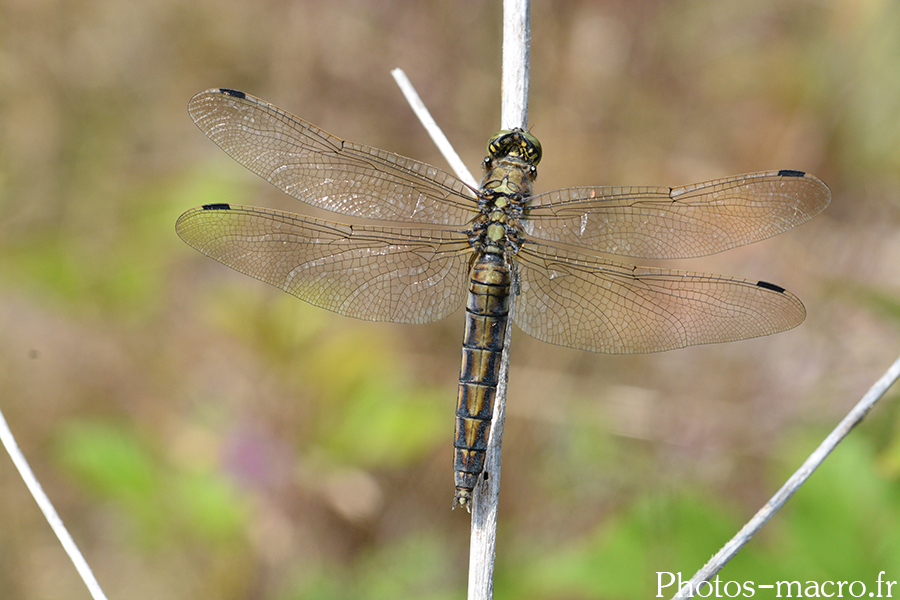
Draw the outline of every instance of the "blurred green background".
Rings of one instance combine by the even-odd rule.
[[[427,327],[363,323],[318,310],[201,256],[177,239],[173,223],[183,210],[207,202],[237,202],[300,211],[305,208],[234,163],[191,124],[185,104],[199,90],[221,86],[246,90],[343,137],[445,166],[388,74],[403,67],[466,162],[477,170],[487,138],[499,127],[500,2],[209,0],[0,0],[0,403],[26,455],[111,598],[333,599],[460,598],[465,594],[469,524],[466,513],[452,511],[451,441],[463,313]],[[535,3],[532,17],[531,123],[545,150],[536,191],[588,184],[677,185],[749,171],[789,168],[810,171],[832,186],[833,205],[810,224],[766,242],[674,266],[775,281],[802,297],[810,314],[802,327],[773,337],[646,356],[610,357],[553,347],[514,333],[502,487],[496,597],[527,599],[639,598],[656,595],[656,571],[693,573],[763,502],[896,357],[900,334],[900,3],[885,0],[613,0]],[[849,580],[900,579],[900,414],[895,401],[880,406],[721,576],[722,580]],[[5,454],[0,460],[0,599],[86,599],[89,596]]]

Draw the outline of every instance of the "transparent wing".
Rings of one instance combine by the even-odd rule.
[[[442,228],[396,228],[372,226],[351,226],[275,210],[224,204],[213,204],[189,210],[178,219],[175,230],[186,243],[206,255],[240,272],[264,281],[316,306],[344,315],[366,320],[405,323],[424,323],[442,319],[462,305],[466,293],[465,276],[471,251],[465,234]]]
[[[805,319],[805,309],[797,298],[779,286],[727,276],[632,266],[550,247],[533,245],[519,250],[517,261],[521,294],[515,301],[514,320],[523,331],[543,341],[573,348],[612,354],[655,352],[693,345],[731,341],[772,334],[798,325]]]
[[[585,247],[589,250],[633,257],[670,259],[703,256],[771,237],[807,221],[821,212],[830,202],[830,190],[819,179],[800,171],[783,170],[740,175],[677,188],[639,187],[596,187],[560,189],[533,197],[523,223],[525,233],[535,239]]]
[[[224,88],[207,90],[196,95],[189,102],[188,110],[195,123],[205,134],[238,162],[290,195],[313,206],[343,214],[372,219],[457,226],[469,222],[476,208],[474,191],[455,177],[430,165],[392,153],[339,139],[291,114],[250,95]]]

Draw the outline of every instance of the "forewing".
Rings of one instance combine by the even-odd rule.
[[[805,309],[797,298],[779,286],[722,275],[631,266],[549,247],[533,246],[519,250],[517,263],[520,280],[520,295],[515,299],[514,319],[522,330],[542,341],[583,350],[614,354],[655,352],[693,345],[739,340],[776,333],[799,325],[805,319]]]
[[[344,315],[366,320],[405,323],[425,323],[443,318],[458,308],[464,301],[466,269],[471,251],[464,234],[441,228],[398,228],[371,226],[351,226],[275,210],[224,204],[213,204],[189,210],[178,219],[175,230],[186,243],[206,255],[238,271],[268,283],[316,306]]]
[[[196,94],[189,103],[189,112],[196,125],[210,138],[238,162],[292,196],[313,206],[343,214],[372,219],[457,226],[466,223],[475,215],[474,192],[457,178],[428,164],[378,149],[342,140],[262,100],[235,90],[213,89]]]
[[[668,259],[704,256],[771,237],[807,221],[821,212],[830,202],[830,190],[819,179],[800,171],[783,170],[742,175],[676,188],[640,187],[597,187],[561,189],[533,197],[523,220],[524,232],[535,239],[584,247],[590,251],[635,257]]]

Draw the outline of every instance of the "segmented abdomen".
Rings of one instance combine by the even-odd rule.
[[[510,271],[502,254],[486,252],[476,258],[470,273],[469,292],[466,307],[466,323],[460,375],[454,448],[454,464],[456,491],[454,505],[468,506],[474,486],[483,469],[499,373],[499,369],[508,315],[510,284]]]

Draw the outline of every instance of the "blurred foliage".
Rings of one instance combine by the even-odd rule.
[[[497,582],[497,598],[624,598],[657,597],[657,572],[681,574],[685,582],[748,518],[735,509],[696,491],[666,498],[661,504],[655,495],[645,497],[577,539],[568,541],[561,547],[535,547],[522,542],[528,550],[515,552],[515,564],[501,558],[503,568]],[[900,482],[896,477],[890,482],[871,477],[870,467],[876,457],[864,441],[851,437],[790,501],[775,524],[769,525],[720,574],[722,581],[767,583],[782,580],[840,580],[874,582],[879,570],[886,570],[889,580],[900,568],[900,541],[883,533],[897,530],[900,514],[897,510]],[[810,437],[806,445],[796,444],[797,450],[786,454],[785,464],[799,465],[819,438]],[[848,556],[834,550],[838,547],[865,549]],[[776,485],[792,473],[786,470],[771,482]],[[676,586],[670,586],[662,595],[673,596]]]
[[[452,496],[451,441],[462,317],[424,327],[362,323],[317,310],[206,259],[180,243],[173,226],[181,211],[208,202],[233,202],[302,211],[304,206],[265,185],[224,155],[192,125],[184,107],[192,94],[214,85],[245,89],[343,137],[443,165],[389,78],[390,68],[404,67],[467,164],[477,166],[499,115],[500,3],[242,0],[92,0],[88,2],[0,0],[0,366],[0,403],[27,456],[111,598],[377,599],[462,597],[466,582],[468,517],[449,508]],[[796,168],[812,172],[831,185],[835,202],[812,223],[777,239],[684,265],[782,282],[805,301],[809,316],[804,326],[772,338],[640,357],[594,356],[514,337],[500,513],[496,598],[628,598],[656,596],[656,572],[681,572],[686,579],[747,520],[893,359],[898,343],[900,192],[900,4],[881,0],[798,1],[612,0],[534,3],[532,18],[531,120],[544,149],[537,190],[592,184],[674,185],[753,170]],[[720,575],[724,580],[829,579],[872,581],[880,569],[899,579],[900,412],[896,392],[861,426]],[[89,597],[8,461],[0,461],[0,599]]]
[[[127,427],[91,422],[70,421],[59,436],[57,453],[64,468],[99,500],[108,501],[125,510],[141,531],[142,536],[158,546],[178,533],[178,528],[186,528],[189,535],[204,538],[213,543],[222,543],[233,537],[246,526],[246,510],[232,485],[218,471],[190,472],[182,470],[166,473],[172,469],[163,464],[149,449],[138,444],[139,435]]]

